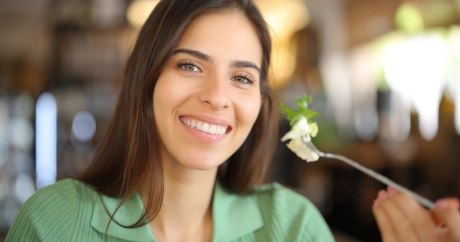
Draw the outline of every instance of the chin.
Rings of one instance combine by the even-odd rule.
[[[204,171],[216,169],[223,163],[225,162],[225,159],[213,157],[209,157],[195,158],[189,159],[192,157],[188,157],[188,159],[186,159],[181,162],[180,163],[185,167],[196,170]]]
[[[182,164],[186,167],[193,170],[203,171],[207,171],[217,169],[217,167],[221,164],[211,163],[204,163],[200,162],[202,163],[186,164]]]

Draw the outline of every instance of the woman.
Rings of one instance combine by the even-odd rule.
[[[126,68],[125,79],[112,121],[91,166],[79,180],[65,180],[37,192],[23,207],[7,236],[7,241],[121,241],[125,240],[142,241],[308,241],[328,242],[333,240],[328,227],[314,206],[305,198],[278,185],[257,186],[263,181],[276,141],[277,109],[267,82],[267,74],[270,61],[271,45],[269,33],[260,13],[250,0],[162,0],[157,6],[142,28]]]

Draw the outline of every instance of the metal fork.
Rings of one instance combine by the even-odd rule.
[[[321,152],[311,141],[307,136],[303,136],[302,141],[305,145],[319,156],[319,157],[330,158],[342,161],[355,168],[370,176],[386,185],[394,188],[399,191],[408,195],[413,198],[421,204],[427,208],[430,209],[434,208],[434,203],[428,199],[423,197],[412,191],[406,188],[386,177],[358,163],[358,162],[341,155],[334,154]]]

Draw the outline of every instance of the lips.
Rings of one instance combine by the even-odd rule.
[[[210,123],[188,117],[180,117],[180,121],[185,125],[189,127],[200,131],[206,133],[216,135],[224,135],[229,130],[229,126],[227,126],[215,124]]]

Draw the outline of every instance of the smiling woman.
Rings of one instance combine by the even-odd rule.
[[[166,152],[162,155],[164,167],[176,161],[184,167],[202,170],[215,170],[239,148],[248,135],[256,120],[261,106],[260,80],[260,67],[262,60],[262,51],[259,39],[251,24],[244,15],[237,11],[231,10],[226,10],[199,16],[190,24],[182,37],[174,54],[169,60],[158,79],[153,96],[154,115],[161,139]],[[214,134],[218,128],[226,131],[221,135]],[[193,122],[199,124],[192,127]]]
[[[91,166],[81,177],[58,182],[39,191],[25,204],[8,234],[7,241],[43,240],[48,241],[229,241],[334,241],[329,229],[315,207],[305,198],[277,184],[263,184],[277,137],[277,106],[268,84],[267,76],[271,52],[271,42],[267,28],[259,11],[251,0],[162,0],[156,7],[142,28],[126,68],[124,81],[112,121]]]

